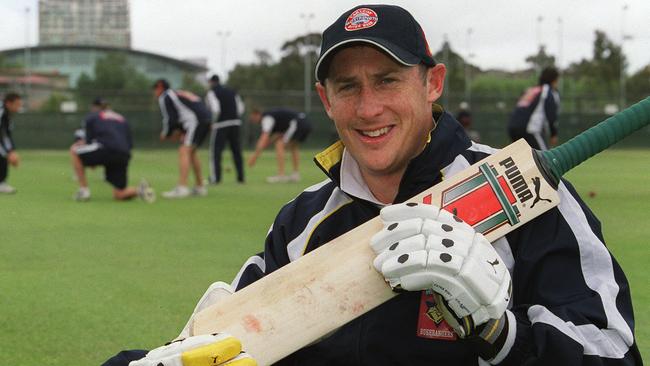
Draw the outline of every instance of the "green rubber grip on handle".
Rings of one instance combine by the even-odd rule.
[[[639,129],[650,124],[650,96],[592,127],[557,147],[540,153],[541,157],[557,182],[568,171],[594,155],[604,150]]]

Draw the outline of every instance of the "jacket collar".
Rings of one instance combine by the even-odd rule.
[[[402,178],[395,203],[402,202],[432,186],[443,179],[441,170],[452,162],[456,156],[471,146],[471,142],[458,122],[438,105],[433,106],[433,118],[436,123],[434,129],[430,132],[428,141],[423,151],[410,161]],[[320,169],[346,193],[354,197],[377,204],[382,205],[372,195],[361,177],[358,166],[341,141],[338,141],[314,157],[315,162]]]

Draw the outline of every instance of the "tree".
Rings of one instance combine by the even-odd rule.
[[[62,103],[71,99],[69,96],[64,95],[60,93],[54,93],[50,94],[49,98],[45,101],[39,109],[42,112],[53,112],[57,113],[60,112],[61,106]]]
[[[650,65],[646,65],[646,66],[637,72],[629,78],[626,84],[627,86],[627,92],[630,101],[636,101],[641,99],[647,96],[650,89]]]
[[[285,42],[281,48],[281,58],[276,63],[267,50],[255,50],[256,61],[249,64],[237,64],[228,76],[228,84],[236,89],[259,90],[302,90],[304,83],[304,63],[305,52],[312,63],[310,71],[313,75],[314,61],[317,57],[317,53],[322,37],[320,33],[310,33]]]
[[[206,86],[202,84],[198,81],[196,79],[193,75],[188,73],[184,73],[182,79],[181,89],[189,91],[197,95],[201,95],[205,94],[206,90]]]
[[[540,45],[540,47],[537,54],[528,56],[525,61],[531,65],[531,67],[539,73],[542,70],[547,67],[555,67],[555,57],[546,53],[545,45]]]
[[[446,89],[445,91],[446,95],[454,94],[455,95],[464,93],[465,89],[465,60],[460,55],[453,51],[449,42],[445,40],[440,50],[436,52],[433,56],[436,61],[445,64],[447,70],[446,77]]]
[[[579,62],[570,65],[565,74],[567,77],[572,79],[576,86],[575,92],[596,95],[605,96],[613,101],[617,99],[619,91],[621,71],[627,67],[626,57],[622,52],[622,48],[609,39],[603,31],[596,30],[593,48],[593,55],[591,60],[584,59]]]
[[[144,105],[150,105],[152,100],[148,94],[142,92],[149,90],[152,82],[145,76],[137,71],[128,61],[125,54],[121,52],[109,52],[106,56],[96,61],[94,69],[94,78],[84,73],[78,79],[76,88],[77,96],[77,100],[80,106],[88,106],[95,97],[104,97],[114,108],[123,110],[127,109],[140,109]]]

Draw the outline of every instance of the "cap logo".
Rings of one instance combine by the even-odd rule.
[[[351,13],[348,17],[345,23],[345,31],[354,31],[372,27],[377,23],[378,19],[376,12],[371,9],[367,8],[360,8]]]

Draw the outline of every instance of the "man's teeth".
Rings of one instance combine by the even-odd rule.
[[[371,137],[377,137],[385,134],[389,131],[389,127],[385,127],[380,129],[369,131],[361,131],[363,135]]]

